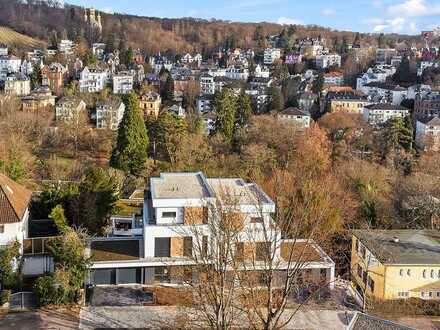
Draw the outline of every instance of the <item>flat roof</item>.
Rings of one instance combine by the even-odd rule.
[[[151,178],[150,184],[151,190],[152,199],[197,199],[215,197],[214,193],[208,184],[205,177],[200,171],[196,173],[161,173],[160,178]]]
[[[440,232],[433,230],[354,230],[353,235],[357,237],[361,242],[381,263],[386,264],[422,265],[436,265],[440,264]]]
[[[239,178],[211,178],[206,180],[207,181],[217,197],[221,200],[225,196],[229,196],[227,197],[234,200],[234,202],[241,204],[253,205],[266,204],[273,204],[273,202],[262,190],[262,189],[255,184],[251,183],[245,183],[243,179]]]

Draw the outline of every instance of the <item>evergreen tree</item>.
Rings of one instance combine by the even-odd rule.
[[[322,72],[321,71],[315,79],[314,79],[312,87],[312,91],[319,96],[320,96],[324,87],[324,77]]]
[[[275,111],[279,112],[283,110],[284,108],[284,103],[282,95],[280,91],[277,87],[272,85],[269,89],[268,94],[267,112]]]
[[[232,90],[228,88],[224,88],[221,92],[216,94],[214,102],[215,109],[217,113],[217,119],[215,125],[215,133],[221,133],[231,142],[233,137],[235,127],[236,113],[236,107],[235,98]]]
[[[246,93],[241,93],[243,94],[240,94],[236,101],[235,123],[236,128],[240,128],[243,127],[248,123],[250,118],[252,114],[252,102],[250,96],[245,94]]]
[[[409,57],[404,57],[402,60],[393,77],[393,79],[396,83],[403,84],[407,84],[413,82],[415,79],[411,73],[410,62],[408,58]]]
[[[139,106],[138,96],[133,91],[130,95],[126,96],[124,101],[126,108],[122,121],[119,127],[116,147],[113,151],[110,163],[114,167],[122,170],[125,172],[133,174],[139,174],[144,167],[148,157],[148,149],[149,141],[146,127]]]
[[[162,90],[162,94],[161,96],[165,103],[166,102],[172,102],[174,99],[174,81],[170,74],[169,73],[164,84],[164,86]]]

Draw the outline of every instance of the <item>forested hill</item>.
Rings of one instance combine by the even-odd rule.
[[[253,46],[256,27],[260,25],[265,35],[279,34],[283,26],[271,23],[243,23],[189,18],[173,19],[144,17],[122,14],[111,14],[101,13],[103,20],[103,31],[101,36],[90,32],[84,22],[84,8],[66,4],[63,9],[55,5],[50,5],[50,1],[41,2],[41,0],[0,0],[0,25],[9,27],[19,32],[38,39],[46,40],[50,43],[50,38],[68,38],[74,40],[84,36],[90,42],[99,41],[117,43],[122,41],[125,45],[143,49],[149,53],[153,53],[169,51],[179,53],[197,51],[207,54],[213,52],[219,47],[233,48],[238,47],[244,48]],[[321,36],[330,40],[332,44],[340,43],[344,37],[349,40],[354,40],[356,33],[348,32],[339,32],[316,26],[295,26],[296,37],[310,36],[314,37]],[[363,34],[362,40],[369,44],[374,44],[377,37]]]

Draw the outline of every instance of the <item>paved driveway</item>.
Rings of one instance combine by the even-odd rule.
[[[95,287],[92,289],[90,300],[90,305],[95,307],[100,306],[141,306],[145,303],[153,303],[153,297],[152,293],[147,293],[143,291],[141,287],[118,287],[110,286],[108,287]]]
[[[94,307],[90,306],[82,309],[80,315],[80,329],[109,328],[140,328],[157,329],[167,327],[173,328],[173,325],[179,324],[178,319],[179,309],[175,307],[161,306],[153,306],[143,307],[139,306],[125,307]],[[309,311],[299,312],[295,316],[286,329],[317,329],[336,330],[344,329],[347,324],[347,319],[344,311],[319,310],[321,311]]]
[[[79,323],[78,311],[65,310],[61,309],[56,310],[52,309],[52,310],[27,311],[25,312],[11,312],[5,315],[3,319],[0,319],[0,330],[25,330],[50,329],[65,330],[78,329]]]

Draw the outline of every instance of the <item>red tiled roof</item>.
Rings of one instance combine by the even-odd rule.
[[[32,192],[23,187],[6,176],[0,173],[0,224],[13,223],[22,221],[29,204],[31,198]]]

